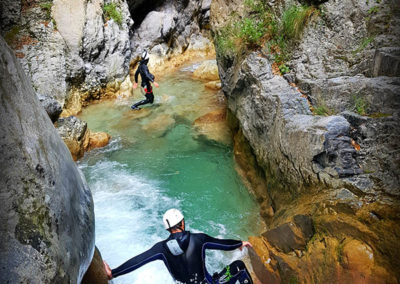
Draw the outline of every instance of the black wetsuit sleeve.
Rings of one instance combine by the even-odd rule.
[[[118,267],[114,269],[112,269],[112,277],[114,278],[130,272],[146,264],[155,260],[163,260],[163,255],[160,244],[156,244],[150,249],[130,259]]]
[[[204,235],[204,248],[207,249],[214,249],[223,250],[227,251],[236,249],[242,246],[242,241],[238,240],[228,239],[220,239],[214,238],[205,234]]]
[[[138,83],[138,76],[140,72],[140,70],[139,72],[140,67],[138,67],[135,73],[135,82]]]

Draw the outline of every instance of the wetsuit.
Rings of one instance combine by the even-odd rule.
[[[162,260],[173,278],[180,283],[196,283],[200,284],[211,283],[236,283],[237,279],[241,283],[253,283],[250,276],[242,261],[235,261],[224,269],[221,273],[217,273],[212,276],[207,272],[205,265],[205,249],[233,250],[243,246],[241,241],[225,239],[217,239],[202,233],[191,233],[187,231],[177,233],[171,234],[168,239],[162,241],[157,243],[150,249],[130,259],[120,266],[112,270],[112,276],[115,277],[128,273],[146,264],[155,260]]]
[[[154,99],[154,96],[152,91],[152,87],[150,82],[154,82],[154,75],[150,73],[148,68],[147,66],[148,60],[149,59],[140,61],[139,67],[135,73],[135,81],[137,84],[138,80],[138,76],[140,73],[141,79],[141,87],[144,88],[145,94],[146,99],[138,102],[130,107],[134,109],[141,105],[143,105],[149,103],[153,103]]]

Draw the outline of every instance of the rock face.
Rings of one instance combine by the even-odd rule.
[[[15,2],[6,0],[0,3],[3,13],[9,12],[8,17],[1,17],[2,34],[14,50],[31,82],[36,92],[56,99],[63,107],[73,100],[73,94],[79,93],[83,101],[95,96],[111,82],[115,81],[122,82],[128,74],[131,53],[130,49],[129,30],[133,23],[130,17],[128,7],[125,1],[114,1],[114,9],[121,19],[120,21],[112,18],[106,11],[106,5],[110,3],[99,0],[90,1],[78,0],[68,1],[64,0],[46,1],[37,0],[23,2],[22,7]]]
[[[280,77],[272,67],[274,56],[269,54],[271,43],[267,41],[257,52],[253,49],[236,51],[235,57],[217,48],[217,60],[224,93],[228,100],[228,106],[235,119],[235,142],[250,144],[250,149],[234,146],[238,164],[242,166],[241,175],[245,177],[261,205],[262,215],[271,229],[262,235],[258,253],[267,255],[264,260],[271,259],[265,269],[276,272],[274,278],[285,282],[296,282],[353,281],[365,276],[366,281],[377,281],[377,275],[389,283],[400,277],[397,267],[400,252],[393,237],[400,233],[398,222],[400,190],[399,143],[400,107],[398,67],[400,14],[399,3],[394,1],[375,2],[329,1],[275,1],[267,3],[278,22],[283,11],[294,4],[318,4],[319,17],[305,28],[300,40],[291,42],[291,57],[286,62],[290,72]],[[215,35],[233,15],[245,15],[241,1],[215,0],[211,6],[211,25]],[[301,238],[291,219],[295,215],[309,215],[316,232],[306,238]],[[360,240],[359,248],[347,253],[348,246],[342,240]],[[312,110],[322,106],[329,108],[330,116],[315,115]],[[242,163],[245,155],[254,155],[254,162]],[[356,260],[358,255],[367,267],[364,271]],[[345,246],[347,258],[351,264],[342,261]],[[327,269],[313,269],[322,264]],[[367,261],[369,251],[373,257]],[[267,253],[272,248],[273,254]]]
[[[211,81],[215,81],[219,80],[218,67],[215,61],[213,60],[207,60],[209,61],[205,61],[193,72],[193,76],[200,79]]]
[[[62,108],[59,102],[53,98],[48,96],[44,96],[40,94],[37,94],[39,100],[50,118],[53,123],[56,122],[62,112]]]
[[[131,40],[132,44],[133,56],[139,56],[144,49],[150,51],[150,56],[149,69],[156,70],[157,66],[165,62],[165,59],[175,55],[184,53],[209,50],[213,48],[210,38],[209,29],[209,14],[211,1],[207,0],[197,1],[193,0],[185,1],[181,0],[177,1],[132,1],[128,0],[128,2],[132,16],[135,20],[134,32]]]
[[[70,151],[72,156],[75,161],[83,157],[85,152],[95,148],[98,148],[106,146],[111,138],[110,135],[104,132],[96,132],[92,133],[87,127],[87,123],[73,116],[65,118],[61,118],[57,120],[56,127],[61,137],[67,146]]]
[[[83,278],[81,283],[84,284],[107,284],[108,282],[108,278],[106,272],[104,268],[103,260],[100,252],[96,246],[92,261],[86,273]]]
[[[1,201],[1,218],[0,283],[79,283],[91,262],[94,250],[94,217],[92,196],[83,176],[74,163],[66,146],[62,141],[36,96],[30,81],[26,76],[10,48],[6,44],[0,36],[0,85],[1,109],[0,113],[1,129],[0,133],[1,165],[0,195]]]

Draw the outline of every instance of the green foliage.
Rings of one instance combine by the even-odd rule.
[[[225,55],[231,55],[232,53],[237,51],[237,45],[235,44],[235,40],[234,33],[235,35],[234,27],[230,25],[228,25],[219,30],[219,32],[216,37],[216,45],[218,52],[219,52]]]
[[[5,34],[4,38],[8,45],[11,45],[14,41],[19,33],[20,33],[21,29],[21,27],[19,26],[14,26],[10,31]]]
[[[272,29],[276,26],[271,21],[272,14],[267,10],[262,2],[258,0],[245,0],[246,13],[245,17],[241,18],[236,14],[232,15],[233,19],[218,31],[216,37],[217,47],[218,51],[225,55],[232,55],[238,52],[245,47],[253,49],[260,47],[263,42],[262,38],[268,33],[268,29]]]
[[[265,11],[266,10],[263,2],[262,1],[252,0],[245,0],[244,3],[245,7],[246,5],[247,10],[251,11],[251,12],[259,14],[263,14]]]
[[[371,7],[368,11],[368,14],[372,15],[373,14],[377,14],[379,12],[380,8],[379,6],[373,6],[375,7]]]
[[[352,51],[353,56],[354,55],[364,50],[368,45],[374,41],[375,37],[373,36],[371,37],[363,38],[359,46],[356,50]]]
[[[273,56],[274,60],[282,74],[289,72],[289,68],[285,64],[290,58],[290,49],[289,47],[293,40],[299,39],[306,25],[315,17],[320,15],[320,11],[313,6],[297,6],[293,5],[284,11],[281,18],[268,7],[265,1],[259,0],[244,0],[245,10],[244,17],[239,17],[238,14],[233,15],[231,21],[217,31],[216,36],[216,41],[217,51],[223,55],[234,55],[245,48],[252,49],[256,49],[265,46],[269,53]]]
[[[325,103],[322,103],[317,106],[313,108],[313,113],[316,115],[322,115],[326,116],[333,115],[333,111],[328,107],[327,107]]]
[[[265,23],[252,18],[246,18],[242,20],[242,21],[238,23],[239,33],[239,37],[248,45],[254,46],[259,44],[260,39],[264,36],[265,32]]]
[[[386,113],[375,112],[375,113],[370,114],[369,117],[374,118],[379,118],[388,117],[392,116],[392,114]]]
[[[52,2],[45,2],[40,4],[40,8],[46,12],[46,16],[49,20],[51,17],[51,11],[53,4]]]
[[[282,32],[287,39],[298,39],[302,33],[305,27],[312,17],[318,15],[318,11],[315,7],[311,6],[298,6],[294,5],[285,10],[282,16]]]
[[[342,263],[343,261],[343,252],[344,244],[344,240],[342,240],[336,248],[336,252],[339,263]]]
[[[353,110],[358,113],[358,114],[363,116],[367,115],[367,110],[369,106],[368,102],[363,98],[361,97],[357,97],[355,94],[352,98],[353,102]]]
[[[279,65],[279,69],[282,74],[285,74],[290,72],[290,71],[289,67],[284,64],[280,64],[282,65]]]
[[[107,20],[109,19],[113,19],[118,25],[121,25],[123,21],[122,13],[120,12],[115,3],[108,3],[110,4],[105,4],[103,8],[104,14]]]
[[[54,29],[57,30],[57,24],[55,19],[53,17],[52,20],[51,19]]]
[[[289,284],[295,284],[299,283],[299,282],[296,276],[291,276],[289,279]]]

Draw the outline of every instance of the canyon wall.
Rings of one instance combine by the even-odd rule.
[[[0,36],[0,116],[1,126],[0,134],[1,164],[0,195],[1,203],[0,216],[1,220],[0,279],[1,283],[80,283],[92,259],[94,251],[94,217],[92,196],[83,175],[78,169],[65,145],[39,101],[28,78],[13,53]]]
[[[131,53],[130,46],[130,28],[133,23],[129,13],[128,7],[125,1],[106,2],[102,0],[90,1],[79,0],[69,1],[60,0],[50,1],[32,0],[34,1],[1,1],[0,6],[2,15],[1,20],[1,33],[16,54],[31,82],[36,93],[56,99],[62,107],[71,109],[70,113],[79,113],[83,101],[106,94],[105,88],[108,84],[112,84],[111,89],[115,89],[115,84],[120,85],[129,72],[129,66]]]
[[[277,1],[268,3],[253,1],[234,1],[214,0],[211,6],[211,24],[215,40],[222,87],[232,116],[231,120],[236,132],[235,158],[242,167],[241,174],[253,185],[252,189],[262,206],[262,213],[270,229],[256,240],[258,252],[264,257],[266,269],[272,273],[276,281],[322,282],[329,281],[382,281],[392,282],[399,278],[398,259],[400,253],[395,240],[400,236],[399,219],[400,170],[399,127],[400,80],[398,71],[400,43],[399,38],[399,3],[394,1],[368,1],[364,2],[342,1]],[[309,18],[301,23],[304,27],[298,38],[285,37],[285,19],[291,11],[303,11],[310,11]],[[310,218],[312,226],[305,226],[304,219]],[[265,35],[257,35],[262,24]],[[325,113],[317,113],[321,109],[325,109]],[[243,160],[254,162],[244,164]]]
[[[26,1],[2,1],[0,5],[1,21],[0,19],[1,34],[15,52],[38,95],[55,99],[60,103],[64,110],[63,117],[78,113],[91,100],[121,95],[130,96],[132,84],[129,79],[129,67],[145,49],[150,52],[151,58],[149,66],[153,70],[170,59],[171,56],[191,51],[212,51],[213,47],[209,37],[209,12],[211,0],[197,1],[130,1],[122,0],[110,1],[98,0],[94,1],[76,0],[72,1],[58,0],[51,1],[39,0],[28,0]]]

